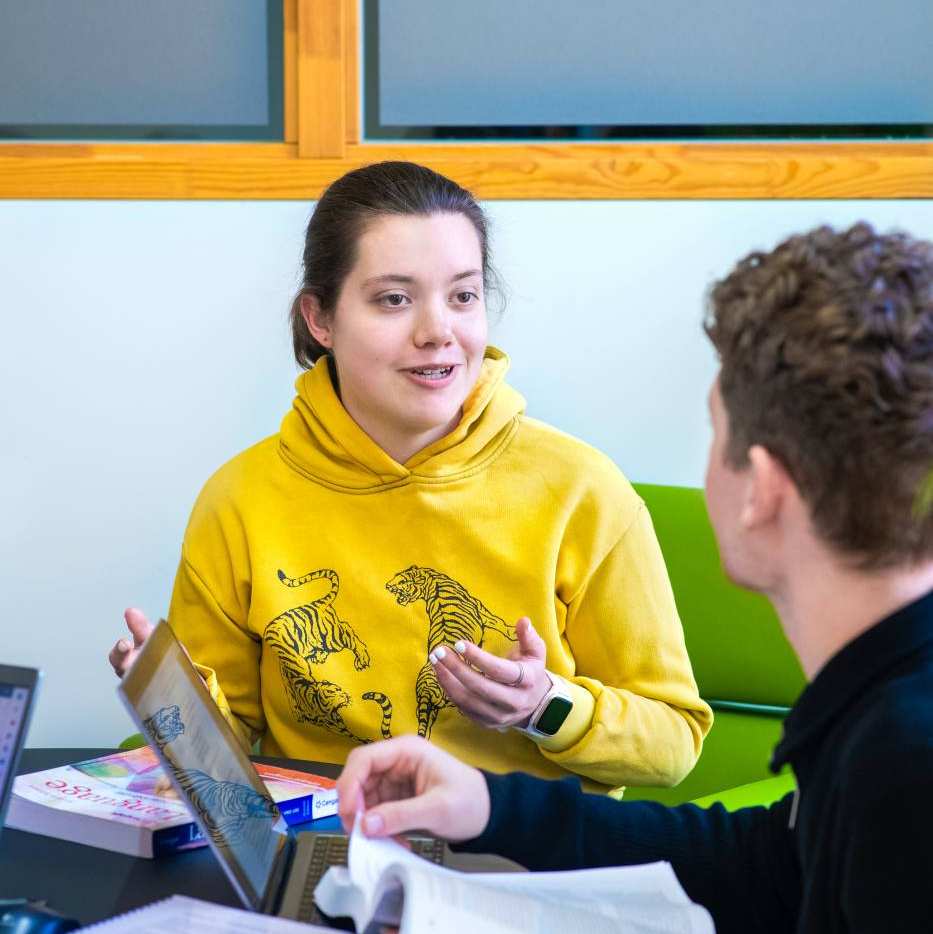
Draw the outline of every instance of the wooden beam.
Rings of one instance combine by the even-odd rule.
[[[345,0],[297,0],[297,34],[298,153],[301,158],[340,158],[344,156],[347,135],[346,104],[345,22],[347,5]]]
[[[359,72],[363,39],[361,29],[358,0],[344,0],[346,8],[345,17],[345,98],[346,142],[350,144],[357,144],[361,142],[361,117],[360,79]]]
[[[457,180],[482,199],[744,199],[933,198],[933,143],[708,144],[592,144],[346,145],[343,158],[300,158],[297,145],[266,143],[0,144],[0,198],[237,199],[315,199],[330,182],[352,168],[383,159],[409,159],[427,165]]]
[[[284,142],[295,143],[298,138],[298,98],[297,73],[297,0],[283,0],[283,86],[284,120]]]

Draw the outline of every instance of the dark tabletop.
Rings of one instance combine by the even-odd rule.
[[[85,924],[101,920],[173,894],[183,894],[228,905],[242,907],[209,846],[154,859],[137,858],[99,848],[89,847],[48,837],[5,828],[0,833],[0,898],[26,897],[45,900],[50,907]],[[107,749],[25,749],[21,758],[18,772],[26,773],[84,760],[115,751]],[[256,757],[261,761],[336,778],[341,767],[330,764]],[[335,816],[301,825],[302,829],[337,831],[340,823]]]

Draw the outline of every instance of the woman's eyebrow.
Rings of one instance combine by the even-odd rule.
[[[450,282],[454,282],[480,275],[481,275],[481,270],[477,269],[472,269],[457,274],[451,278]]]
[[[416,278],[410,275],[391,273],[370,277],[362,282],[364,288],[379,284],[395,283],[412,284],[416,282]],[[478,269],[470,269],[456,274],[451,277],[450,281],[455,282],[481,275],[482,271]]]
[[[390,273],[372,277],[364,280],[363,284],[364,288],[375,284],[395,282],[410,284],[415,282],[415,278],[408,275]]]

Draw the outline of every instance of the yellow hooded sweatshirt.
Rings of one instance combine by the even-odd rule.
[[[297,397],[279,432],[238,455],[210,478],[196,502],[187,530],[170,610],[170,623],[203,671],[214,696],[246,745],[259,738],[262,754],[340,763],[360,743],[416,731],[473,765],[499,772],[518,769],[549,778],[577,772],[590,788],[676,783],[692,768],[713,717],[697,691],[665,567],[645,506],[610,459],[590,447],[523,414],[525,400],[503,382],[509,360],[489,347],[478,382],[454,431],[399,465],[357,426],[339,400],[325,359],[297,378]],[[572,683],[574,709],[556,736],[537,742],[515,731],[504,733],[478,726],[448,702],[427,659],[431,649],[465,638],[500,656],[515,646],[514,622],[527,614],[547,646],[547,667]]]

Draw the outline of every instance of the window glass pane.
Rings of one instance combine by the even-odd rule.
[[[888,0],[883,4],[861,4],[848,0],[785,0],[781,3],[680,0],[474,0],[469,3],[424,3],[419,0],[365,0],[366,126],[368,136],[491,136],[758,135],[929,135],[933,121],[933,4],[928,0]]]
[[[21,0],[0,0],[0,134],[9,137],[227,138],[260,139],[282,137],[282,0]]]

